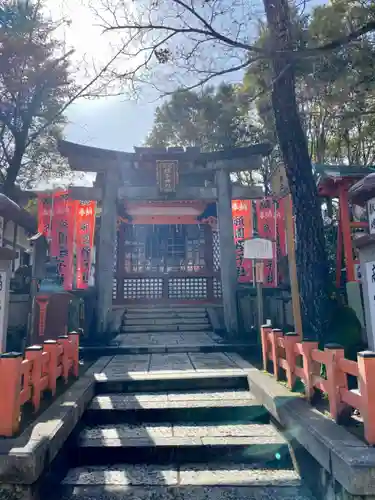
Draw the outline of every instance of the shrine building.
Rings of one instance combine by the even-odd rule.
[[[98,227],[95,239],[95,284],[97,291],[97,326],[99,334],[106,335],[114,311],[132,304],[223,304],[226,331],[234,336],[238,331],[238,320],[236,295],[237,273],[232,214],[232,200],[260,199],[264,195],[261,187],[235,185],[230,178],[230,172],[259,169],[262,156],[269,154],[271,148],[267,143],[203,154],[198,148],[171,148],[167,149],[137,148],[131,153],[96,148],[62,141],[59,152],[68,159],[71,170],[97,174],[93,187],[73,187],[70,191],[73,199],[98,201],[99,211]]]

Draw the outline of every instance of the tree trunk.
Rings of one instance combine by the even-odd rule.
[[[274,80],[272,94],[272,101],[275,117],[276,129],[286,171],[296,219],[296,258],[302,317],[303,339],[321,340],[327,338],[329,319],[328,264],[324,238],[322,214],[308,149],[307,141],[301,124],[296,101],[293,61],[290,52],[293,48],[291,36],[288,0],[263,0],[268,22],[272,45],[275,52],[273,58]]]
[[[21,141],[15,140],[15,147],[13,156],[7,168],[5,181],[3,187],[3,193],[7,196],[17,201],[15,194],[15,184],[22,165],[22,161],[25,151],[25,146],[24,148],[25,141]]]

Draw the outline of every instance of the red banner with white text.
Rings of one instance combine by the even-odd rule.
[[[76,221],[75,231],[76,253],[76,265],[77,289],[88,289],[93,248],[95,227],[96,201],[77,201],[75,205]]]
[[[253,282],[253,276],[252,261],[243,259],[244,245],[245,239],[251,238],[253,233],[252,212],[252,204],[251,200],[232,200],[232,213],[233,225],[234,239],[236,250],[236,259],[238,275],[238,282]]]
[[[264,261],[264,286],[274,287],[278,286],[279,279],[277,265],[280,258],[286,255],[286,242],[285,221],[284,200],[275,200],[271,198],[265,198],[256,202],[257,227],[258,237],[273,241],[273,259]]]
[[[44,194],[40,193],[38,196],[38,232],[42,234],[47,238],[50,238],[51,234],[50,230],[52,215],[52,203],[53,197],[49,194]]]
[[[57,259],[59,272],[63,280],[64,290],[70,290],[74,287],[83,289],[88,287],[94,240],[96,202],[88,201],[78,201],[70,199],[68,191],[58,191],[51,193],[42,193],[38,195],[38,231],[44,234],[50,244],[49,255]],[[74,274],[76,274],[76,283],[72,283]],[[76,257],[74,266],[74,254]]]
[[[63,285],[65,290],[72,290],[73,286],[73,256],[74,250],[73,246],[74,234],[74,202],[70,199],[67,191],[61,191],[53,194],[53,211],[51,233],[50,256],[57,258],[59,273],[63,280]]]

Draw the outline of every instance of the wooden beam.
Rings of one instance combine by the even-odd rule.
[[[72,199],[86,201],[100,201],[103,196],[103,192],[102,188],[96,187],[87,187],[73,186],[69,188],[70,195]]]
[[[208,162],[206,167],[204,167],[203,171],[214,171],[223,170],[229,172],[235,172],[248,171],[259,170],[261,166],[262,162],[262,156],[258,155],[253,155],[255,156],[251,156],[240,158],[236,158],[212,162]],[[193,170],[199,172],[199,168]]]
[[[260,199],[264,197],[264,192],[261,186],[241,186],[235,185],[233,186],[232,187],[232,199]]]
[[[291,195],[289,195],[283,199],[284,203],[286,230],[287,248],[290,282],[291,286],[292,304],[295,331],[302,339],[302,326],[301,311],[299,290],[297,273],[295,249],[294,228],[294,220],[293,216]]]
[[[194,200],[215,201],[217,198],[217,187],[179,187],[174,195],[165,196],[160,194],[157,187],[137,187],[123,186],[118,189],[118,197],[119,199],[146,201],[150,200],[157,201],[161,201],[166,200],[170,201],[177,200]],[[264,197],[262,188],[255,186],[233,186],[232,193],[232,199],[258,199]]]
[[[135,152],[132,153],[92,147],[61,140],[58,145],[61,155],[67,158],[72,169],[74,170],[88,172],[102,172],[115,167],[123,168],[129,166],[135,162],[155,162],[158,160],[177,160],[183,163],[191,163],[195,165],[204,172],[220,169],[231,171],[252,170],[260,167],[255,167],[256,161],[253,163],[252,159],[267,156],[272,150],[272,146],[267,143],[261,143],[246,147],[236,148],[230,148],[222,150],[210,152],[200,152],[199,148],[178,149],[174,148],[163,150],[152,148],[140,148]],[[254,167],[249,165],[254,164]]]

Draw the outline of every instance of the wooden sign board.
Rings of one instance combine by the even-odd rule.
[[[159,188],[160,192],[165,193],[171,193],[176,191],[176,187],[178,184],[179,177],[178,174],[178,161],[176,160],[174,161],[157,161],[157,181]]]
[[[244,258],[247,259],[259,260],[268,259],[273,260],[273,246],[272,241],[262,238],[255,238],[253,239],[249,239],[245,241],[244,246]]]

